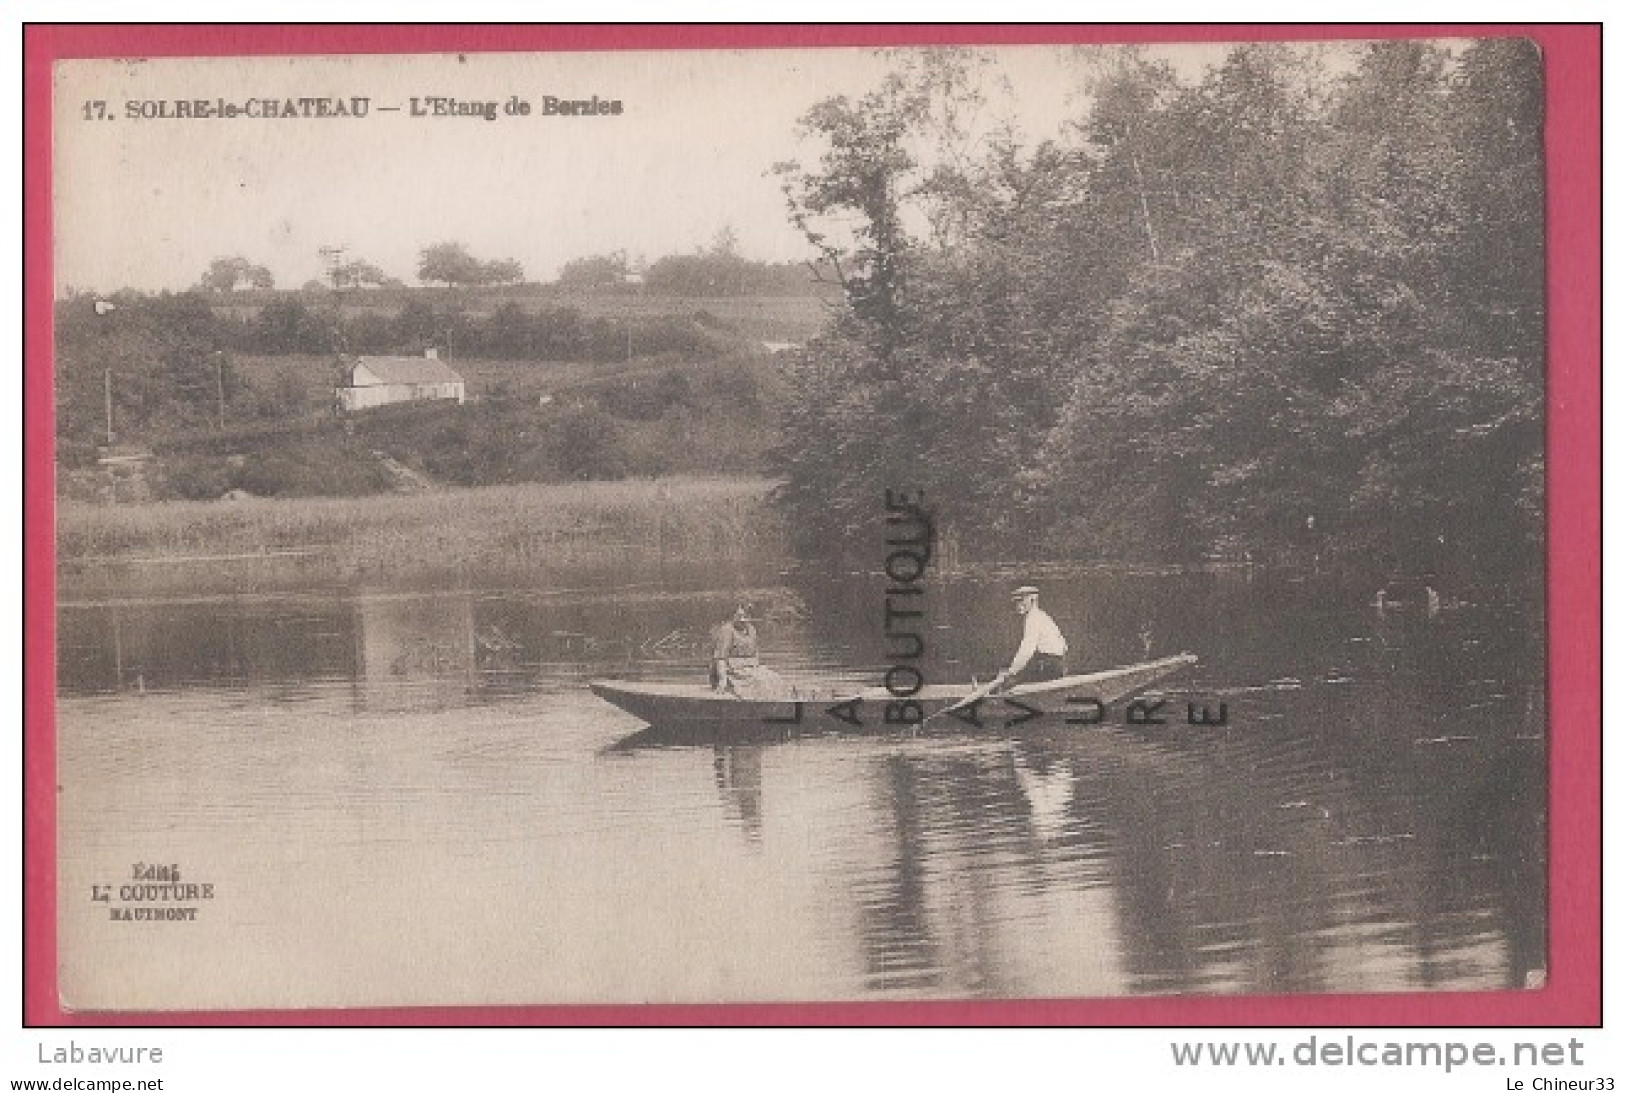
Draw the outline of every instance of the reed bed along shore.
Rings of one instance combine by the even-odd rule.
[[[361,583],[385,585],[452,578],[461,583],[578,571],[585,575],[665,576],[715,567],[735,573],[775,565],[786,555],[781,519],[766,502],[773,483],[762,479],[677,477],[651,480],[503,485],[451,491],[344,498],[257,499],[108,506],[64,501],[57,512],[57,564],[61,592],[113,594],[186,586],[199,591]]]

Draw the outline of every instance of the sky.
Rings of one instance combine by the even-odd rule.
[[[784,262],[810,257],[808,246],[791,225],[773,164],[789,158],[814,161],[818,149],[798,139],[795,122],[813,103],[834,94],[859,95],[877,85],[894,62],[866,49],[263,58],[207,58],[59,62],[55,75],[53,206],[57,290],[180,289],[195,285],[213,258],[238,255],[269,269],[281,287],[295,287],[323,274],[321,248],[334,246],[415,284],[419,252],[438,241],[459,241],[482,260],[518,259],[530,280],[550,280],[566,260],[620,250],[649,259],[696,250],[730,227],[747,259]],[[1030,141],[1053,135],[1082,109],[1078,61],[1061,47],[996,48],[983,127],[1008,117]],[[140,118],[129,111],[176,110],[177,101],[233,102],[367,97],[365,118]],[[504,104],[515,96],[531,104],[529,116],[412,116],[434,97]],[[621,114],[544,116],[544,96],[621,102]],[[1206,47],[1158,47],[1187,76],[1216,57]]]

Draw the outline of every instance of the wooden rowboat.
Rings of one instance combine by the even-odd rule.
[[[697,684],[619,681],[595,681],[590,686],[595,695],[655,727],[721,726],[744,729],[754,727],[792,729],[801,725],[802,731],[907,728],[912,717],[952,727],[955,721],[977,727],[1088,725],[1115,718],[1109,707],[1195,663],[1197,657],[1187,653],[1158,660],[1019,686],[998,694],[977,698],[970,685],[927,685],[909,699],[919,705],[905,711],[900,699],[881,687],[846,690],[795,687],[785,698],[747,700]]]

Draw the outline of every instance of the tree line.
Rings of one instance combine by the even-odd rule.
[[[831,97],[802,118],[818,159],[779,166],[793,217],[846,290],[842,319],[796,363],[776,467],[786,482],[779,496],[811,552],[871,537],[881,486],[924,490],[961,543],[987,556],[1190,562],[1223,557],[1489,578],[1516,572],[1538,581],[1543,527],[1544,256],[1541,65],[1536,47],[1522,39],[1483,39],[1458,50],[1415,40],[1369,43],[1341,69],[1296,46],[1239,45],[1195,83],[1182,83],[1168,65],[1131,48],[1089,61],[1090,106],[1063,137],[1026,149],[1007,135],[973,139],[963,123],[978,97],[975,54],[933,53],[863,97]]]
[[[662,256],[651,263],[629,256],[625,250],[582,257],[563,264],[556,282],[561,289],[588,290],[631,288],[651,294],[684,297],[725,297],[749,295],[805,295],[811,286],[827,278],[828,271],[818,263],[794,262],[771,263],[746,259],[738,253],[737,234],[725,226],[708,246],[696,248],[693,252]]]
[[[687,315],[672,314],[608,318],[589,316],[569,305],[529,307],[507,300],[487,315],[456,304],[439,305],[413,298],[396,308],[342,309],[290,296],[271,300],[249,318],[220,317],[220,337],[236,352],[264,354],[330,354],[419,355],[428,347],[438,348],[443,355],[508,360],[622,361],[633,356],[672,354],[687,358],[718,351],[729,336],[723,323],[703,310]]]
[[[522,265],[513,259],[486,261],[478,260],[459,242],[445,241],[421,250],[416,274],[422,283],[452,286],[483,286],[521,283],[525,277]],[[315,281],[307,283],[306,288],[330,287],[336,289],[404,287],[404,282],[388,274],[372,262],[359,258],[345,258],[345,248],[323,248],[327,282]],[[255,263],[240,255],[216,257],[200,278],[196,287],[205,292],[228,293],[243,289],[269,290],[275,287],[274,277],[267,267]]]
[[[640,292],[677,297],[722,297],[752,295],[804,295],[818,278],[819,269],[800,262],[771,263],[746,259],[738,253],[736,233],[725,227],[709,245],[688,253],[664,255],[651,263],[620,250],[576,258],[562,265],[554,285],[563,290]],[[526,284],[523,265],[515,259],[480,260],[457,241],[444,241],[421,250],[415,275],[422,284],[467,288]],[[336,289],[405,288],[405,283],[364,258],[346,257],[342,248],[325,249],[326,281],[312,280],[301,287],[307,290]],[[214,258],[195,287],[210,293],[273,289],[276,281],[268,268],[238,255]]]

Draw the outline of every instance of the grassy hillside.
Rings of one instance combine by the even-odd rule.
[[[469,380],[470,401],[465,406],[444,400],[392,405],[341,416],[332,410],[333,358],[305,356],[244,358],[239,369],[260,403],[253,418],[154,433],[145,443],[153,458],[114,483],[111,470],[89,467],[59,472],[59,494],[81,500],[215,499],[237,490],[258,497],[352,496],[424,489],[688,474],[760,474],[782,400],[780,376],[765,356],[696,363],[640,361],[619,365],[508,361],[452,362]]]
[[[689,298],[616,291],[564,294],[528,285],[508,288],[323,290],[118,295],[111,310],[82,294],[57,303],[57,457],[62,495],[89,500],[209,499],[240,490],[260,497],[361,495],[407,488],[600,479],[679,473],[759,474],[782,399],[780,366],[762,342],[799,342],[814,335],[827,316],[823,300],[804,296]],[[338,415],[333,404],[345,354],[416,354],[433,345],[465,379],[468,405],[420,404]],[[113,468],[99,465],[112,432],[120,449],[138,459]]]

